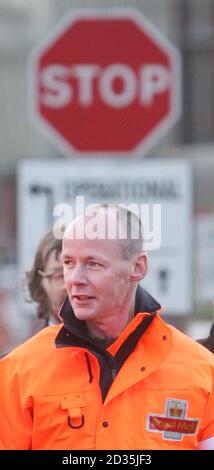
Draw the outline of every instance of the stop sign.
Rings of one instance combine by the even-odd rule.
[[[33,85],[33,111],[37,121],[61,150],[74,154],[108,154],[117,155],[144,154],[176,120],[180,113],[180,65],[179,54],[166,38],[139,13],[129,9],[113,10],[78,11],[67,17],[37,49],[33,54],[33,61],[31,81]]]

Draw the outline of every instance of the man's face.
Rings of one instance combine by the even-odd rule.
[[[100,239],[90,240],[86,238],[82,239],[69,239],[65,238],[63,242],[63,255],[64,275],[65,285],[71,305],[77,318],[97,325],[108,322],[109,318],[115,315],[115,322],[119,321],[123,315],[126,315],[130,307],[130,300],[132,296],[133,288],[133,283],[131,276],[133,260],[124,260],[119,240],[104,240]]]

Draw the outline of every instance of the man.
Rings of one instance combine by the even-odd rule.
[[[214,395],[213,391],[214,363],[212,354],[174,328],[165,324],[159,314],[160,306],[139,284],[147,272],[147,258],[143,248],[142,230],[138,218],[121,207],[100,206],[97,210],[96,224],[91,216],[77,218],[66,231],[63,242],[64,279],[68,296],[60,312],[63,325],[48,327],[13,352],[1,361],[0,373],[3,380],[0,399],[1,413],[0,447],[4,449],[195,449],[214,449]]]

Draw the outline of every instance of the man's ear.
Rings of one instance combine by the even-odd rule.
[[[139,253],[141,254],[137,254],[133,259],[133,263],[131,273],[131,279],[132,281],[136,281],[138,282],[144,278],[147,272],[147,255],[144,253]]]

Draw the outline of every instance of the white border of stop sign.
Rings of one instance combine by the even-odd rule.
[[[30,111],[34,121],[59,149],[63,153],[75,156],[113,156],[117,157],[134,156],[142,156],[157,142],[178,119],[181,113],[181,61],[179,52],[141,13],[129,8],[125,9],[116,8],[107,10],[75,10],[65,17],[60,23],[39,45],[31,55],[29,73],[29,95]],[[97,78],[99,96],[104,103],[114,108],[124,108],[137,98],[139,102],[146,108],[152,105],[156,96],[171,87],[170,104],[170,111],[166,117],[148,133],[147,137],[143,137],[141,142],[132,150],[127,152],[108,151],[104,152],[91,151],[79,152],[40,114],[37,89],[38,65],[41,55],[45,53],[60,36],[78,20],[89,19],[131,19],[137,27],[147,33],[157,45],[158,48],[162,47],[170,57],[171,71],[160,64],[144,64],[139,69],[138,76],[127,64],[115,63],[103,68],[95,64],[76,64],[69,67],[57,63],[46,66],[42,71],[40,80],[45,90],[40,98],[41,103],[53,109],[59,109],[72,103],[73,91],[68,79],[74,76],[78,84],[78,105],[83,108],[90,107],[93,101],[93,80]],[[123,84],[121,93],[115,93],[113,86],[115,78],[119,78]]]

